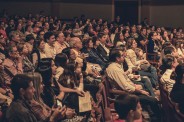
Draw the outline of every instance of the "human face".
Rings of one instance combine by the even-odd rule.
[[[66,38],[66,42],[69,42],[71,38],[70,35],[70,33]]]
[[[123,63],[126,56],[126,52],[120,51],[119,50],[120,55],[121,56],[117,58],[117,62],[119,63]]]
[[[20,35],[19,34],[15,34],[13,38],[13,41],[19,43],[20,41]]]
[[[54,61],[52,61],[51,66],[52,70],[52,74],[55,75],[56,75],[56,70],[57,66],[56,68]]]
[[[72,50],[70,50],[70,57],[73,61],[74,60],[76,59],[76,55],[74,51]]]
[[[157,33],[154,33],[152,37],[153,40],[156,40],[157,38]]]
[[[103,35],[102,38],[99,39],[102,44],[105,44],[107,39],[107,36],[105,35]]]
[[[50,37],[48,41],[48,44],[52,46],[54,45],[55,40],[55,36],[54,35],[50,36]]]
[[[75,71],[76,74],[78,75],[82,73],[81,65],[78,65]]]
[[[143,29],[142,32],[143,35],[146,35],[146,29]]]
[[[13,47],[12,52],[9,53],[10,57],[14,59],[17,59],[19,57],[19,53],[17,49],[17,47]]]
[[[44,50],[45,46],[45,42],[43,40],[40,42],[39,49]]]
[[[60,33],[58,36],[57,41],[58,39],[58,42],[62,44],[65,40],[65,37],[63,33]]]
[[[90,40],[88,46],[90,47],[88,48],[93,48],[93,44],[92,40]]]
[[[24,44],[22,52],[23,54],[27,55],[29,52],[27,45]]]
[[[137,48],[137,44],[135,40],[134,40],[132,44],[132,48]]]
[[[29,87],[26,89],[25,89],[23,94],[25,99],[28,100],[32,100],[34,95],[35,90],[33,84],[32,80],[29,84]]]
[[[5,39],[3,35],[1,35],[0,38],[0,44],[4,46],[6,45],[6,43]]]
[[[122,33],[120,33],[120,40],[124,40],[124,37]]]
[[[136,109],[134,112],[134,120],[140,119],[142,112],[142,108],[140,104],[140,102],[138,102]]]
[[[81,48],[82,50],[82,43],[80,39],[78,38],[76,38],[75,47],[76,48],[80,50]]]

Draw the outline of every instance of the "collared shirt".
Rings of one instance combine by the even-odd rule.
[[[4,67],[3,76],[5,80],[6,83],[9,84],[10,84],[11,79],[17,74],[19,73],[23,73],[22,63],[19,62],[19,64],[17,61],[13,61],[8,58],[6,59],[5,59],[3,63]]]
[[[172,89],[174,84],[175,84],[175,80],[170,79],[171,73],[172,75],[173,70],[169,69],[168,68],[162,76],[160,80],[161,82],[161,83],[165,85],[169,93],[170,93]]]
[[[64,49],[68,47],[64,44],[66,43],[60,44],[57,40],[54,44],[54,46],[56,50],[56,54],[57,54],[61,53],[63,49]]]
[[[29,108],[28,102],[27,104],[21,100],[15,100],[17,101],[13,101],[10,106],[6,112],[6,120],[9,122],[38,122],[36,118]]]
[[[100,43],[101,46],[103,47],[107,54],[108,57],[110,52],[109,50],[106,46]]]
[[[47,42],[45,45],[45,53],[47,58],[51,58],[55,59],[56,54],[56,50],[55,47],[50,46]]]
[[[108,66],[106,70],[107,76],[117,83],[121,89],[122,89],[128,92],[133,92],[135,91],[135,87],[134,85],[128,77],[124,74],[124,70],[123,70],[121,65],[117,63],[113,62],[115,63],[112,63]]]

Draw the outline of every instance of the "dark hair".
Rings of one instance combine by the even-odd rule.
[[[172,54],[173,50],[174,52],[174,47],[172,46],[168,46],[164,48],[164,55],[171,54]]]
[[[68,58],[66,54],[62,53],[60,53],[56,55],[55,60],[55,64],[58,68],[60,66],[64,68],[67,64],[67,62]]]
[[[100,34],[99,32],[97,37],[101,39],[105,34],[101,32]]]
[[[116,98],[114,106],[116,111],[117,111],[118,114],[120,119],[127,119],[128,114],[130,110],[134,110],[135,112],[138,103],[139,101],[138,97],[134,95],[128,94],[125,94],[121,95]]]
[[[48,40],[49,40],[52,35],[53,37],[54,33],[50,31],[49,31],[44,34],[44,39],[46,43],[47,41]]]
[[[174,61],[174,57],[171,55],[166,55],[162,60],[162,66],[163,70],[162,68],[163,72],[164,73],[167,69],[171,69],[172,68],[172,64]]]
[[[121,56],[120,51],[118,48],[115,48],[111,50],[109,56],[109,61],[112,62],[116,62],[116,58]]]
[[[34,34],[28,34],[26,37],[25,43],[26,42],[27,42],[31,40],[35,40],[34,36],[32,35]]]
[[[75,71],[78,65],[78,63],[73,62],[69,62],[71,63],[68,63],[64,70],[63,74],[61,75],[58,81],[59,81],[59,83],[65,87],[74,88],[75,85],[73,85],[77,82],[76,79]],[[70,83],[68,83],[69,77],[70,79]]]
[[[176,67],[175,72],[177,76],[176,79],[176,83],[181,83],[183,78],[184,70],[184,63],[183,63],[181,64],[180,64]]]
[[[153,31],[149,33],[148,38],[150,40],[151,40],[153,35],[155,35],[153,34],[157,32]]]
[[[51,85],[52,71],[51,65],[52,61],[52,58],[45,58],[41,59],[36,70],[38,72],[41,74],[43,80],[43,84],[46,86],[50,87]]]
[[[132,47],[133,41],[135,41],[135,39],[133,38],[129,38],[128,37],[127,42],[126,46],[127,44],[127,49],[131,49]]]
[[[10,86],[14,96],[14,100],[16,100],[20,98],[19,90],[22,89],[20,88],[26,89],[30,86],[29,85],[32,81],[32,79],[24,74],[17,74],[16,77],[15,75],[11,81],[11,86]]]
[[[72,48],[68,47],[64,49],[63,48],[62,53],[63,53],[67,55],[68,59],[70,59],[70,55],[71,49]]]

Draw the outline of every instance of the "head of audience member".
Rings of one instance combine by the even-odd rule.
[[[16,44],[20,42],[21,40],[20,35],[16,32],[11,32],[10,35],[10,40],[16,43]]]
[[[42,30],[40,30],[37,35],[37,39],[43,39],[44,41],[44,36],[45,32]]]
[[[142,108],[139,101],[138,97],[134,95],[130,94],[123,94],[125,95],[121,95],[116,98],[115,103],[115,109],[117,112],[119,116],[119,119],[121,119],[125,120],[129,122],[133,122],[133,121],[141,118]]]
[[[140,58],[138,57],[143,57],[143,53],[144,54],[142,49],[138,48],[134,48],[136,49],[134,50],[137,57]]]
[[[36,70],[36,71],[40,73],[43,79],[43,83],[44,85],[49,87],[50,85],[51,87],[51,82],[54,75],[56,75],[56,67],[54,62],[52,58],[44,58],[42,59],[41,59]]]
[[[177,57],[178,57],[178,54],[175,47],[171,46],[168,46],[164,48],[164,55],[165,55],[169,54],[174,56]]]
[[[0,45],[4,47],[6,46],[6,42],[4,37],[2,33],[0,33]]]
[[[67,55],[68,59],[73,61],[77,59],[75,58],[77,58],[75,53],[72,49],[72,48],[69,47],[64,49],[63,48],[62,53],[63,53]]]
[[[177,40],[175,44],[175,48],[178,49],[178,48],[183,49],[184,46],[183,41],[184,40]]]
[[[17,49],[17,46],[15,45],[10,45],[8,49],[8,55],[10,59],[14,60],[19,58],[20,57],[19,52]]]
[[[22,29],[22,25],[23,24],[19,23],[15,25],[15,30],[21,31]]]
[[[60,53],[56,55],[55,59],[55,63],[56,67],[63,67],[63,68],[67,65],[68,61],[69,63],[67,55],[64,53]]]
[[[26,37],[25,43],[26,42],[27,42],[31,44],[32,46],[35,40],[34,36],[32,34],[28,34]]]
[[[144,27],[142,27],[141,30],[140,30],[142,35],[146,36],[147,34],[147,29]]]
[[[50,46],[54,46],[55,38],[55,37],[54,33],[49,31],[50,32],[46,32],[44,35],[44,39],[46,43],[47,42]]]
[[[35,90],[33,84],[32,79],[29,77],[25,75],[27,74],[17,74],[16,77],[15,75],[11,81],[11,86],[10,86],[14,96],[14,100],[19,100],[17,99],[24,100],[28,101],[33,99]]]
[[[20,55],[23,56],[28,56],[29,52],[27,45],[23,42],[21,42],[21,44],[20,42],[18,46],[17,44],[17,49]]]
[[[65,40],[65,36],[64,36],[63,32],[60,31],[56,33],[55,36],[57,42],[61,44],[63,44]]]
[[[127,41],[127,49],[133,49],[137,48],[137,43],[134,38],[128,38]]]
[[[136,33],[137,31],[136,26],[134,24],[131,28],[131,33]]]
[[[30,25],[26,25],[25,30],[27,32],[31,33],[32,31],[32,26]]]
[[[122,32],[125,38],[129,38],[130,37],[130,33],[128,29],[124,29]]]
[[[111,50],[109,56],[109,61],[111,62],[115,62],[120,64],[123,63],[126,56],[126,53],[124,48],[122,49],[123,48],[119,49],[121,48],[115,48]]]
[[[68,32],[64,32],[65,40],[65,41],[69,43],[69,42],[71,38],[71,34]]]
[[[35,72],[36,73],[30,73],[26,75],[32,79],[32,80],[35,91],[34,94],[34,100],[35,100],[40,103],[43,103],[43,100],[42,100],[40,95],[43,93],[43,88],[42,77],[39,73]]]
[[[101,44],[105,45],[107,40],[107,35],[104,33],[99,33],[98,36],[98,38]]]
[[[77,78],[76,75],[76,71],[78,68],[78,63],[73,62],[69,62],[71,63],[68,63],[64,70],[63,74],[60,76],[59,81],[63,86],[73,88],[76,86],[73,84],[77,83],[76,78]],[[70,82],[68,83],[69,80],[67,79],[70,79]]]
[[[163,67],[162,71],[163,73],[168,69],[172,69],[174,71],[178,64],[178,63],[177,59],[173,56],[169,54],[168,55],[164,55],[166,56],[162,59],[162,69]]]
[[[76,37],[72,37],[70,40],[70,46],[74,49],[78,51],[80,51],[82,48],[82,43],[80,39],[81,38]]]
[[[155,32],[150,32],[148,36],[148,39],[151,40],[157,40],[157,33]]]
[[[83,48],[85,48],[89,50],[93,48],[93,44],[92,39],[87,39],[83,41]]]
[[[42,24],[44,31],[48,31],[49,29],[49,23],[47,22],[45,22]]]
[[[180,83],[184,84],[184,63],[181,63],[183,64],[179,64],[176,68],[175,70],[176,76],[176,83]]]
[[[37,50],[44,51],[45,47],[45,43],[44,39],[40,39],[36,41],[35,40],[33,50]]]

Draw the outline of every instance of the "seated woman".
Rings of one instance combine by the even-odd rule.
[[[93,43],[92,39],[86,39],[88,40],[84,40],[83,43],[83,47],[81,51],[82,53],[87,54],[89,55],[86,57],[86,61],[91,63],[98,64],[100,65],[102,69],[106,66],[106,63],[102,61],[100,57],[92,50],[94,44]]]
[[[149,77],[152,84],[152,86],[156,88],[158,85],[158,78],[156,68],[150,65],[148,61],[146,59],[142,59],[138,58],[135,52],[136,48],[137,48],[137,44],[135,40],[136,39],[130,38],[127,41],[127,55],[125,59],[127,63],[129,68],[137,67],[137,68],[141,70],[138,71],[141,76],[145,76]],[[142,66],[145,64],[149,64],[149,65],[148,69],[144,70],[146,69],[142,69],[140,68],[142,64]],[[143,52],[140,51],[139,54],[139,58],[140,56],[143,57]]]
[[[172,89],[174,84],[175,84],[175,80],[170,78],[172,77],[171,76],[173,72],[174,72],[176,67],[177,67],[178,63],[176,59],[176,58],[171,55],[167,54],[169,55],[167,55],[163,58],[161,68],[162,66],[161,71],[162,69],[161,73],[162,77],[161,75],[160,82],[167,88],[168,92],[169,93],[170,93]]]
[[[84,87],[83,84],[83,76],[81,71],[81,67],[77,64],[79,63],[68,63],[65,69],[64,70],[63,74],[61,75],[59,79],[59,83],[64,87],[75,90],[77,90],[81,91],[82,94],[79,95],[83,96],[84,95],[83,88]],[[75,93],[70,93],[67,99],[68,99],[67,102],[68,102],[67,105],[69,107],[76,110],[77,113],[79,113],[79,109],[78,104],[79,106],[78,99],[78,95]]]
[[[46,58],[46,55],[44,50],[45,48],[45,44],[44,39],[40,39],[40,40],[34,42],[33,52],[31,54],[32,62],[35,67],[37,67],[37,66],[39,62],[42,58]]]
[[[31,61],[30,61],[28,57],[29,55],[29,51],[27,45],[24,43],[19,43],[17,47],[17,51],[18,50],[20,55],[22,59],[23,71],[24,73],[33,72],[34,72],[35,68]]]
[[[41,94],[43,94],[43,89],[42,78],[40,74],[38,73],[30,73],[28,74],[26,75],[31,78],[33,82],[33,85],[35,90],[34,99],[30,100],[30,108],[34,114],[38,121],[46,121],[51,120],[51,119],[55,121],[64,117],[66,111],[66,107],[59,108],[62,106],[57,106],[56,102],[52,107],[52,109],[46,105],[43,101],[41,97]]]
[[[136,120],[141,119],[142,109],[142,108],[139,101],[138,97],[134,95],[130,94],[123,94],[125,95],[121,95],[116,98],[114,106],[115,106],[115,109],[119,116],[120,121],[121,120],[125,120],[125,122],[134,122],[134,120]]]
[[[64,71],[64,69],[69,61],[67,55],[63,53],[60,53],[56,55],[55,59],[55,63],[57,68],[56,69],[56,73],[55,78],[57,82],[58,80],[61,74],[62,75]]]
[[[177,76],[176,78],[176,82],[173,87],[170,94],[171,100],[177,103],[179,103],[179,106],[178,106],[181,113],[184,114],[184,63],[179,65],[178,65],[175,70]]]

